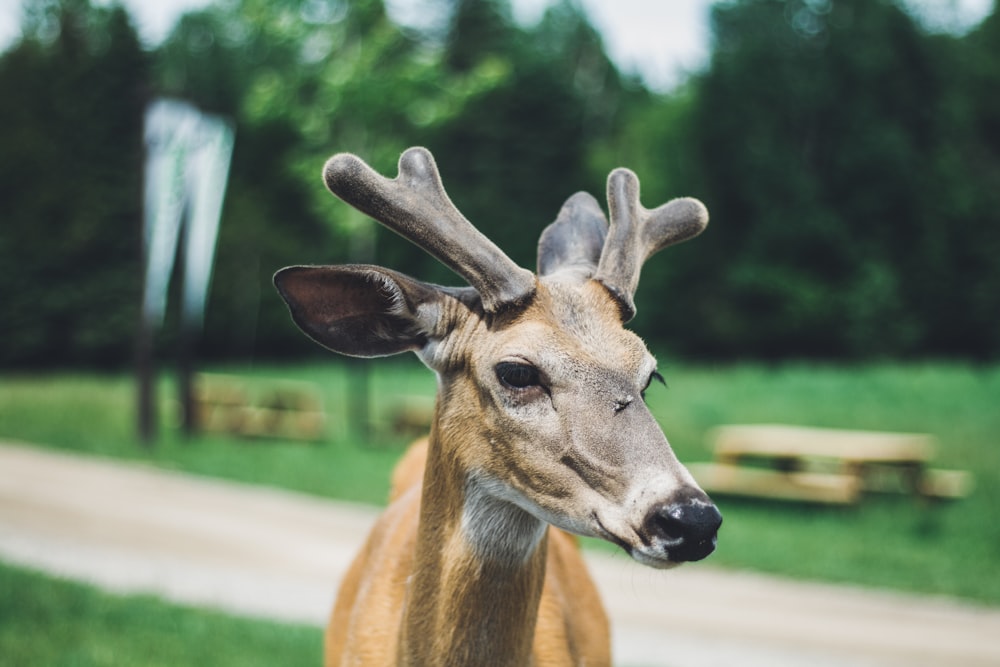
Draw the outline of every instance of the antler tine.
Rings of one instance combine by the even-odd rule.
[[[381,176],[356,155],[346,153],[338,154],[329,159],[324,168],[324,180],[329,190],[340,198],[428,252],[457,273],[479,292],[486,312],[493,313],[528,302],[535,290],[535,279],[532,273],[518,266],[478,230],[458,211],[445,192],[432,154],[425,148],[415,147],[407,150],[400,156],[398,176],[393,180]]]
[[[633,296],[638,284],[641,266],[652,255],[666,247],[690,239],[703,231],[708,223],[708,211],[699,200],[691,198],[674,199],[653,210],[646,210],[639,202],[639,179],[631,170],[620,168],[611,172],[608,179],[608,201],[610,212],[610,228],[594,278],[603,284],[620,304],[623,322],[635,316]]]

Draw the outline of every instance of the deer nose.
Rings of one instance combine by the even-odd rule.
[[[715,551],[717,540],[717,532],[722,522],[722,515],[714,504],[698,500],[691,500],[686,502],[662,505],[654,509],[647,517],[646,526],[649,535],[655,540],[659,541],[666,547],[670,560],[677,562],[699,561]]]

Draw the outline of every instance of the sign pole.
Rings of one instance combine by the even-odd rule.
[[[156,394],[153,380],[154,370],[152,347],[153,333],[145,318],[141,316],[139,326],[136,348],[136,368],[138,389],[137,396],[138,433],[141,444],[145,447],[150,447],[154,439],[157,427],[153,406],[156,399]]]
[[[202,326],[233,143],[233,128],[222,119],[204,114],[186,103],[170,100],[157,100],[147,109],[145,121],[146,164],[144,206],[144,243],[145,279],[141,317],[137,338],[138,416],[140,441],[148,444],[155,438],[156,414],[153,339],[164,320],[168,290],[183,229],[184,244],[180,248],[183,259],[184,277],[178,357],[178,375],[184,432],[191,435],[195,426],[192,390],[195,339]]]

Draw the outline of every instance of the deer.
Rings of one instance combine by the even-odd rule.
[[[598,537],[620,547],[638,562],[659,569],[705,558],[714,550],[723,516],[677,458],[643,398],[649,385],[663,380],[644,342],[625,326],[635,314],[634,296],[642,264],[657,251],[697,235],[708,225],[707,208],[695,198],[678,198],[650,211],[639,203],[639,177],[624,167],[611,172],[606,183],[610,221],[594,197],[582,191],[570,197],[540,237],[536,273],[518,266],[466,219],[447,196],[432,153],[417,146],[401,154],[395,179],[382,176],[355,154],[333,155],[322,168],[325,184],[334,195],[434,256],[469,284],[461,287],[439,286],[375,265],[290,266],[275,273],[274,283],[299,328],[320,345],[340,354],[371,358],[413,351],[437,376],[436,404],[429,435],[410,447],[393,472],[389,502],[342,581],[324,638],[325,665],[498,666],[611,665],[609,621],[574,536]]]

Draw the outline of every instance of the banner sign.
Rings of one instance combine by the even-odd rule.
[[[200,327],[210,284],[219,224],[234,140],[233,127],[220,118],[202,113],[189,104],[172,100],[157,100],[147,108],[145,120],[145,141],[147,152],[145,177],[144,232],[146,264],[143,300],[143,316],[149,325],[157,329],[162,324],[166,308],[167,293],[182,229],[184,233],[184,273],[182,316],[185,326]]]

